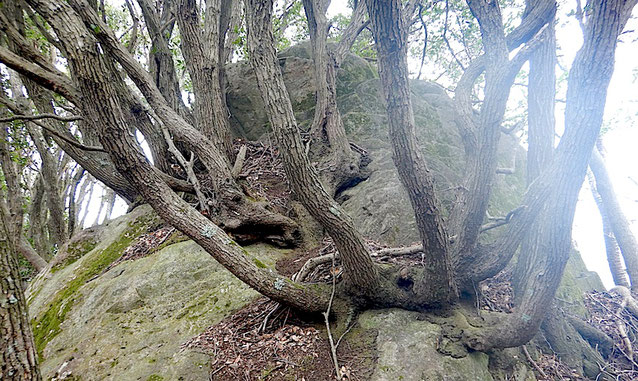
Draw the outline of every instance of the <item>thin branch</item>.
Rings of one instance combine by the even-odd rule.
[[[446,0],[445,18],[443,34],[442,37],[448,48],[448,49],[455,60],[462,70],[465,70],[465,66],[462,63],[458,58],[456,54],[452,48],[448,38],[447,37],[448,24],[449,10],[449,0]]]
[[[420,66],[419,71],[416,79],[420,79],[425,60],[428,40],[428,34],[427,25],[424,20],[422,15],[423,11],[423,7],[421,3],[419,3],[419,6],[418,17],[422,25],[424,33],[424,40],[421,58]]]
[[[44,129],[52,135],[57,137],[66,142],[82,150],[87,151],[91,151],[106,152],[102,147],[92,146],[88,146],[84,145],[76,140],[70,132],[66,131],[67,134],[62,133],[56,129],[45,124],[41,122],[37,120],[31,120],[31,122]],[[0,92],[0,103],[6,106],[10,110],[15,113],[20,112],[20,107],[12,100],[2,92]],[[50,115],[48,114],[41,114],[44,115]]]
[[[492,218],[493,222],[488,223],[482,226],[480,230],[481,233],[490,230],[504,225],[509,223],[513,216],[525,208],[525,206],[519,206],[508,213],[505,217],[498,218]]]
[[[353,12],[351,19],[351,21],[347,27],[343,32],[340,40],[335,51],[335,61],[339,64],[341,63],[361,32],[368,26],[370,21],[366,17],[367,11],[366,6],[364,1],[359,1],[359,2]]]
[[[534,368],[541,375],[542,379],[549,379],[545,372],[543,370],[531,357],[525,345],[523,345],[522,348],[526,358],[528,361]]]
[[[129,0],[125,0],[126,6],[131,16],[133,22],[131,36],[129,42],[128,48],[129,52],[133,53],[136,47],[138,34],[139,24],[139,19],[132,5]]]
[[[55,114],[44,113],[46,114],[32,115],[15,115],[11,117],[4,118],[0,118],[0,123],[4,123],[19,120],[32,121],[44,119],[53,119],[68,122],[80,120],[84,119],[80,116],[62,116]]]

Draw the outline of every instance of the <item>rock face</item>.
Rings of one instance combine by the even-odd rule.
[[[73,240],[72,254],[38,277],[29,288],[30,310],[44,378],[87,380],[208,380],[208,356],[180,349],[181,344],[255,298],[258,294],[236,279],[193,242],[188,241],[169,245],[142,259],[124,262],[105,272],[109,264],[118,259],[130,242],[157,222],[149,206],[143,206],[97,230],[85,240]],[[386,119],[375,69],[364,60],[351,56],[344,63],[338,78],[339,104],[347,131],[354,142],[368,150],[372,158],[370,178],[340,195],[346,209],[353,217],[364,235],[391,245],[407,244],[418,240],[411,208],[393,165],[387,135]],[[418,319],[420,314],[398,310],[368,311],[358,319],[362,328],[376,332],[378,361],[373,380],[491,380],[487,355],[475,353],[459,358],[441,355],[436,349],[440,326]],[[443,203],[452,202],[452,185],[457,184],[462,170],[463,154],[458,134],[451,120],[455,109],[444,91],[434,84],[415,80],[412,84],[418,136],[431,169],[436,173]],[[246,63],[239,63],[229,69],[228,99],[235,133],[249,139],[269,140],[268,122],[253,74]],[[312,120],[314,103],[312,68],[307,46],[302,45],[285,51],[280,62],[300,126],[307,127]],[[519,169],[512,175],[499,177],[490,212],[496,216],[515,208],[523,191],[524,173]],[[524,153],[514,140],[504,137],[501,149],[502,167],[523,163]],[[268,267],[285,252],[265,245],[246,247]],[[570,300],[578,298],[575,285],[588,278],[586,270],[577,266],[577,271],[568,281]],[[526,370],[522,368],[519,379],[527,379]]]

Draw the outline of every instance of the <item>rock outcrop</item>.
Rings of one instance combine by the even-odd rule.
[[[182,343],[256,298],[257,293],[236,279],[193,242],[187,241],[166,245],[145,258],[123,262],[105,272],[134,239],[158,222],[148,206],[142,206],[75,241],[67,251],[74,252],[40,275],[29,287],[30,308],[43,373],[47,379],[104,380],[208,380],[209,360],[206,355],[179,349]],[[340,198],[364,235],[390,245],[408,244],[418,240],[411,208],[393,165],[387,135],[386,118],[379,91],[375,68],[363,59],[350,55],[338,76],[339,104],[346,129],[352,140],[369,152],[372,159],[369,179],[343,192]],[[367,311],[359,317],[360,328],[376,332],[378,362],[373,373],[373,380],[491,380],[488,355],[475,353],[459,357],[442,355],[437,349],[440,327],[421,319],[418,313],[397,310]],[[441,87],[421,81],[413,81],[412,88],[418,136],[429,164],[437,176],[439,190],[445,204],[452,201],[452,187],[457,184],[462,170],[463,154],[459,137],[453,122],[454,106]],[[246,63],[238,63],[229,69],[228,99],[235,133],[247,139],[269,141],[268,123],[254,77]],[[280,62],[300,126],[309,126],[314,112],[312,69],[307,46],[301,45],[282,53]],[[501,148],[502,167],[519,166],[514,175],[499,176],[490,211],[494,215],[505,213],[517,206],[524,189],[523,151],[513,138],[505,135]],[[568,290],[561,295],[582,302],[577,284],[585,279],[591,285],[597,281],[581,266],[577,266],[566,281]],[[265,266],[271,266],[286,251],[263,245],[253,245],[245,249],[259,255]],[[525,366],[518,366],[519,379],[534,379]]]

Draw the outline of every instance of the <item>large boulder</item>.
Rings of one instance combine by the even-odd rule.
[[[364,59],[350,54],[337,74],[338,104],[346,132],[351,140],[369,152],[372,161],[369,166],[371,173],[369,179],[339,195],[340,200],[345,200],[343,206],[354,219],[361,232],[366,236],[390,245],[409,244],[419,239],[415,221],[408,197],[399,180],[397,171],[393,164],[386,115],[376,68]],[[445,206],[449,206],[453,199],[455,187],[459,185],[463,170],[464,154],[460,138],[454,120],[455,106],[443,88],[434,83],[415,80],[410,82],[418,140],[431,170],[436,176],[437,188]],[[271,141],[269,121],[252,70],[247,62],[239,62],[228,69],[228,99],[232,125],[236,134],[247,139]],[[299,126],[303,129],[308,129],[313,119],[315,91],[312,64],[308,43],[290,48],[279,55],[284,78]],[[500,147],[500,166],[510,168],[517,164],[517,170],[512,175],[498,175],[490,210],[491,215],[501,215],[517,207],[524,189],[525,177],[523,165],[525,154],[517,139],[504,134]]]

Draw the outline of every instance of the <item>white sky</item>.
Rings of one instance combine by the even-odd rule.
[[[638,26],[635,19],[630,21],[626,30],[631,32],[623,36],[617,50],[615,71],[609,89],[604,123],[611,129],[602,138],[607,151],[606,160],[607,166],[624,212],[632,224],[633,233],[638,236],[638,148],[638,129],[636,124],[638,109],[638,82],[634,77],[638,72],[638,50],[632,41],[638,38],[638,33],[633,32]],[[613,283],[606,258],[600,216],[586,181],[580,194],[575,219],[573,235],[576,245],[582,254],[588,269],[598,272],[606,287],[612,287]],[[561,0],[559,4],[559,23],[557,27],[557,40],[561,50],[559,59],[562,65],[568,69],[576,53],[582,44],[582,34],[575,18],[566,16],[576,5],[575,1]],[[349,12],[344,1],[334,0],[328,11],[329,16]],[[98,197],[93,197],[87,221],[93,221],[98,208]],[[561,130],[563,121],[563,104],[557,103],[557,130]],[[126,209],[122,201],[118,200],[112,216],[123,214]],[[112,4],[121,4],[122,0],[112,0]],[[101,195],[100,191],[96,189],[94,194]]]

